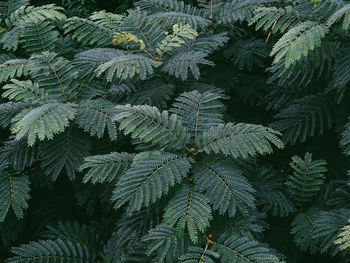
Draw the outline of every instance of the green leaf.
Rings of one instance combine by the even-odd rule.
[[[308,55],[308,53],[321,45],[321,39],[324,38],[328,30],[326,26],[320,23],[307,21],[299,24],[291,29],[280,38],[274,46],[272,50],[270,55],[275,57],[273,63],[276,64],[281,60],[284,59],[284,63],[287,69],[295,62]]]
[[[328,252],[333,256],[337,254],[339,248],[335,245],[335,241],[337,238],[342,228],[346,226],[350,217],[350,209],[333,209],[335,210],[323,211],[316,217],[314,222],[316,229],[313,238],[320,241],[319,251],[322,253]]]
[[[28,66],[31,74],[33,78],[40,86],[46,92],[50,94],[50,97],[62,102],[68,102],[73,96],[76,91],[78,85],[76,81],[78,76],[78,72],[72,64],[71,62],[55,53],[49,52],[42,52],[42,53],[33,55],[30,57]]]
[[[12,60],[7,60],[7,61],[0,65],[0,73],[1,71],[0,78],[0,82],[4,82],[10,79],[15,78],[26,77],[29,75],[28,68],[28,60],[26,59],[10,59]]]
[[[42,238],[55,240],[56,239],[60,239],[63,241],[73,241],[83,246],[87,246],[92,253],[96,253],[98,249],[102,248],[101,243],[102,243],[98,235],[92,227],[84,224],[80,224],[75,221],[73,222],[68,220],[66,221],[58,221],[56,224],[47,226],[47,230],[41,236]]]
[[[6,24],[9,26],[16,24],[22,24],[34,23],[32,22],[38,23],[42,22],[47,19],[54,20],[52,21],[60,20],[64,20],[68,18],[61,12],[65,9],[54,4],[47,4],[49,5],[35,6],[22,6],[13,12],[11,14],[6,20]]]
[[[157,54],[161,57],[167,52],[171,50],[171,49],[175,47],[179,47],[186,42],[182,39],[185,38],[193,40],[197,35],[198,37],[198,33],[190,27],[191,26],[187,24],[185,25],[180,25],[176,24],[174,25],[173,26],[173,33],[167,36],[159,43],[158,42],[158,47],[156,48]]]
[[[28,145],[32,146],[36,141],[37,137],[40,140],[48,139],[52,139],[54,135],[58,133],[63,132],[65,128],[69,125],[70,120],[74,119],[75,113],[75,109],[71,105],[59,103],[53,103],[51,104],[45,104],[31,110],[25,114],[23,118],[16,122],[12,129],[12,133],[16,133],[16,139],[19,140],[24,137],[28,135]]]
[[[5,2],[0,2],[0,20],[6,18],[14,11],[22,6],[26,6],[29,5],[30,0],[13,0]]]
[[[207,131],[198,137],[197,145],[199,148],[198,152],[205,152],[209,154],[213,152],[217,154],[220,153],[227,155],[231,155],[233,158],[237,158],[241,157],[245,158],[259,154],[270,153],[273,151],[272,144],[279,148],[283,148],[283,143],[278,137],[279,133],[269,128],[258,125],[240,123],[236,124],[228,123],[212,127]]]
[[[297,156],[293,156],[290,165],[293,170],[293,174],[288,176],[288,180],[286,184],[291,195],[293,199],[300,203],[304,203],[309,202],[317,195],[320,190],[325,178],[323,173],[327,172],[327,168],[325,166],[327,163],[323,160],[318,160],[312,161],[312,154],[306,152],[304,160]]]
[[[14,170],[19,171],[23,171],[27,167],[29,167],[35,162],[39,159],[39,154],[38,147],[29,147],[25,138],[18,141],[11,138],[11,140],[5,141],[0,149],[0,170],[4,168],[8,164],[10,164]]]
[[[82,43],[83,44],[93,46],[104,47],[112,44],[113,32],[110,28],[106,27],[103,25],[87,19],[76,17],[74,17],[67,20],[66,24],[64,26],[65,30],[65,34],[71,33],[72,38]]]
[[[18,247],[12,247],[11,252],[16,255],[10,258],[5,262],[10,263],[37,263],[48,262],[52,263],[56,262],[75,263],[91,263],[95,262],[96,254],[92,253],[85,244],[79,244],[78,242],[67,240],[58,239],[54,240],[40,240],[36,242],[31,242],[28,244],[22,245]]]
[[[98,77],[105,73],[107,81],[110,82],[115,79],[120,79],[122,80],[131,79],[137,76],[144,81],[149,75],[152,75],[154,71],[152,68],[159,67],[161,63],[143,55],[126,54],[128,55],[121,55],[97,67],[95,71]]]
[[[255,209],[255,198],[253,194],[255,191],[251,185],[245,177],[241,175],[241,172],[237,169],[233,168],[229,161],[215,158],[213,159],[206,158],[197,162],[193,170],[195,188],[201,191],[205,191],[205,194],[212,204],[214,210],[218,210],[221,215],[227,212],[231,217],[235,216],[237,208],[244,214],[248,215],[250,209]]]
[[[209,226],[209,222],[212,218],[211,209],[209,205],[209,199],[203,195],[197,192],[195,192],[192,185],[183,185],[182,189],[179,189],[173,198],[171,198],[165,210],[164,216],[164,223],[172,226],[176,226],[177,237],[182,238],[184,235],[184,233],[186,226],[188,231],[190,238],[193,243],[198,243],[199,232],[204,233]]]
[[[213,62],[206,59],[205,58],[208,54],[204,52],[200,51],[185,51],[181,52],[177,52],[171,56],[165,64],[164,63],[163,69],[171,75],[172,75],[185,81],[188,77],[188,72],[191,72],[194,78],[198,80],[200,76],[199,64],[206,65],[214,66],[215,64]]]
[[[31,23],[26,23],[21,29],[19,42],[24,48],[28,53],[36,53],[48,51],[54,51],[56,47],[57,40],[59,33],[51,21],[46,20],[42,22],[37,22],[35,21]]]
[[[220,258],[220,254],[210,249],[206,246],[204,249],[200,247],[190,246],[192,247],[189,247],[188,251],[179,258],[181,263],[191,263],[195,262],[204,263],[213,263],[218,262],[214,260]]]
[[[30,109],[32,105],[31,103],[19,102],[8,102],[6,103],[0,104],[0,125],[3,127],[8,127],[14,119],[16,116],[18,114],[23,111]]]
[[[177,260],[180,256],[184,250],[185,246],[185,239],[177,239],[176,234],[175,228],[162,224],[154,228],[149,231],[147,235],[141,239],[148,244],[147,249],[147,255],[157,254],[157,262],[173,262]]]
[[[122,105],[117,106],[118,114],[115,115],[114,119],[120,122],[119,129],[124,131],[125,135],[131,134],[131,138],[137,138],[145,142],[151,142],[157,144],[162,147],[166,147],[170,149],[185,149],[189,150],[187,146],[191,135],[178,119],[178,118],[175,114],[171,115],[166,111],[160,112],[157,108],[145,105],[140,106]]]
[[[112,119],[118,111],[115,109],[113,104],[107,101],[102,99],[97,100],[88,100],[84,101],[78,105],[77,111],[76,120],[79,126],[83,128],[85,132],[89,132],[91,136],[95,135],[99,138],[102,138],[107,129],[109,136],[111,140],[117,140],[117,132],[116,121]]]
[[[333,242],[338,246],[340,250],[344,250],[350,247],[350,224],[349,220],[347,225],[345,225],[342,229],[341,227],[341,231],[338,235],[338,239],[337,239]]]
[[[330,16],[327,21],[327,26],[330,27],[340,19],[344,16],[342,27],[345,30],[347,30],[350,24],[350,4],[346,4],[348,5],[345,5]]]
[[[46,175],[50,175],[53,181],[57,179],[62,170],[66,171],[68,177],[72,180],[75,178],[75,174],[81,164],[82,165],[84,158],[90,155],[90,148],[89,137],[82,133],[77,129],[70,127],[65,130],[65,132],[54,136],[52,140],[45,141],[40,144],[40,154],[42,161],[41,165]]]
[[[305,252],[309,250],[311,253],[315,254],[319,248],[320,240],[315,238],[315,233],[317,229],[315,222],[316,218],[320,215],[321,211],[313,209],[298,214],[294,219],[291,224],[291,231],[290,231],[293,236],[293,240],[301,251]]]
[[[28,208],[28,201],[30,197],[29,193],[30,189],[30,182],[28,176],[19,174],[8,170],[1,170],[0,173],[0,222],[3,222],[11,207],[15,214],[19,219],[23,218],[23,211]]]
[[[140,210],[144,206],[148,206],[169,192],[169,188],[180,182],[187,174],[191,166],[188,158],[169,153],[156,153],[145,157],[136,157],[130,169],[126,173],[122,175],[117,184],[113,194],[112,201],[115,201],[115,208],[119,208],[127,202],[129,202],[129,213]]]
[[[350,156],[350,117],[349,120],[345,125],[345,129],[342,133],[341,136],[342,136],[340,141],[340,145],[343,146],[343,152],[348,156]]]
[[[286,143],[294,144],[298,141],[305,142],[307,138],[316,135],[314,134],[322,135],[326,129],[332,127],[333,118],[334,112],[330,96],[323,94],[304,96],[299,99],[295,99],[292,104],[280,110],[274,117],[276,120],[269,125],[273,129],[282,133],[283,135],[283,141]]]
[[[7,98],[11,100],[28,102],[35,103],[45,103],[49,101],[49,95],[42,89],[41,89],[37,83],[33,83],[31,80],[23,81],[19,81],[15,79],[10,80],[13,83],[3,86],[4,92],[2,93],[2,97]]]
[[[192,133],[194,140],[196,140],[197,136],[207,130],[211,127],[223,123],[223,117],[222,113],[225,108],[223,104],[220,100],[225,98],[224,94],[207,91],[200,93],[196,90],[195,91],[182,93],[175,101],[173,104],[173,108],[169,111],[176,113],[179,117],[182,122]]]
[[[253,262],[266,263],[276,263],[283,262],[274,254],[272,250],[265,245],[258,242],[250,239],[246,237],[230,236],[221,236],[217,242],[214,242],[214,249],[216,249],[221,256],[221,263],[242,263],[244,262],[249,263]]]
[[[134,156],[133,154],[111,152],[113,153],[102,155],[97,155],[86,157],[83,164],[79,167],[79,171],[89,168],[89,171],[85,175],[82,182],[86,183],[90,181],[94,184],[97,182],[101,183],[106,182],[112,182],[119,178],[130,166],[132,164]]]
[[[144,10],[149,14],[151,14],[151,17],[164,27],[169,27],[175,24],[189,24],[192,28],[196,29],[200,27],[202,28],[206,27],[209,23],[209,21],[203,17],[202,10],[189,4],[185,4],[183,1],[171,0],[172,1],[166,0],[142,0],[137,2],[134,4]]]

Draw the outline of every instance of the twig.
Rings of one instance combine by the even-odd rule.
[[[270,32],[269,33],[267,37],[265,43],[266,41],[266,45],[267,44],[271,35],[272,30],[274,29],[276,25],[279,20],[279,18],[277,19],[276,20],[273,25]]]

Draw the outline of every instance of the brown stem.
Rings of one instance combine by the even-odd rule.
[[[265,42],[268,43],[269,39],[271,35],[272,30],[274,29],[276,25],[279,20],[279,18],[277,19],[276,20],[273,25],[270,32],[269,33]]]

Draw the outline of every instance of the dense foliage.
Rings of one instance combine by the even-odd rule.
[[[8,263],[44,263],[191,262],[242,262],[253,263],[298,262],[349,262],[350,242],[350,183],[349,179],[350,131],[350,2],[342,0],[201,0],[194,1],[158,0],[117,1],[118,7],[108,1],[107,10],[97,11],[103,1],[64,0],[51,1],[9,0],[0,2],[0,242],[0,261]]]

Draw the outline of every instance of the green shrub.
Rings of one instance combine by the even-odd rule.
[[[31,5],[28,0],[0,1],[0,81],[1,89],[0,112],[1,139],[0,156],[0,260],[8,263],[75,262],[250,262],[258,263],[289,262],[348,262],[349,245],[350,189],[348,181],[350,133],[349,115],[350,48],[349,43],[350,3],[342,0],[299,1],[283,0],[203,0],[182,2],[177,0],[134,0],[134,8],[124,11],[131,1],[124,1],[118,12],[97,11],[98,1],[62,1],[60,6],[52,3]]]

